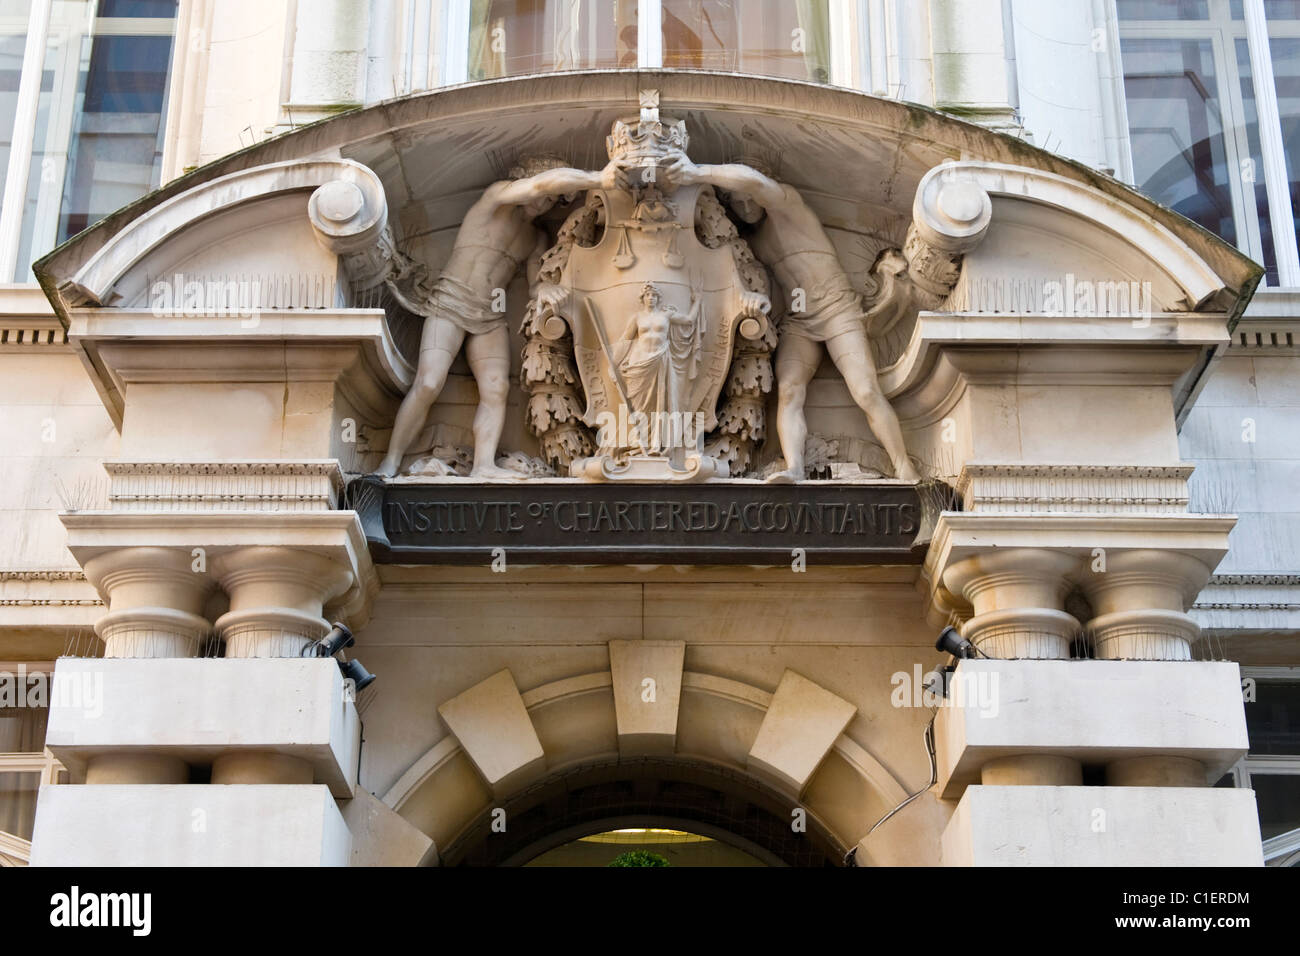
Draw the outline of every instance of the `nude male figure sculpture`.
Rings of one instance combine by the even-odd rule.
[[[610,189],[626,184],[625,174],[611,163],[601,171],[585,171],[565,167],[556,159],[529,160],[511,172],[515,178],[492,183],[465,214],[448,261],[424,302],[403,303],[425,317],[415,378],[398,411],[385,458],[376,472],[383,477],[396,475],[409,448],[423,428],[429,411],[445,384],[451,366],[462,345],[477,385],[480,399],[473,422],[474,454],[472,477],[520,477],[496,465],[495,460],[504,421],[509,386],[510,348],[505,312],[492,310],[494,296],[508,285],[522,264],[529,263],[529,282],[536,282],[536,265],[551,241],[532,221],[552,208],[560,196],[598,187]],[[563,301],[564,290],[552,286],[543,291],[551,306]]]
[[[771,267],[779,282],[793,298],[795,289],[804,290],[805,308],[801,311],[791,310],[783,322],[775,362],[778,397],[777,428],[787,468],[768,480],[787,483],[805,478],[804,453],[807,426],[804,411],[807,388],[822,358],[823,344],[844,379],[853,398],[866,415],[869,426],[890,457],[897,478],[912,481],[920,479],[907,454],[897,416],[880,389],[870,347],[864,328],[861,295],[853,287],[821,222],[794,188],[777,182],[752,167],[740,164],[697,166],[683,154],[666,171],[667,178],[682,185],[705,183],[729,192],[729,206],[740,219],[757,227],[749,242],[756,256]]]

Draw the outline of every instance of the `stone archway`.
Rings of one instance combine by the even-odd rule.
[[[611,828],[601,825],[611,820],[635,818],[641,826],[664,826],[665,819],[683,822],[679,829],[712,827],[722,841],[746,850],[752,846],[773,865],[839,865],[871,820],[906,797],[902,786],[876,758],[842,732],[854,707],[788,670],[775,693],[733,680],[682,669],[681,647],[656,642],[610,643],[613,669],[559,680],[520,693],[510,672],[505,670],[463,691],[438,709],[452,730],[409,767],[382,801],[434,841],[442,864],[518,865],[553,845]],[[631,674],[654,673],[659,677],[660,705],[668,716],[663,735],[648,734],[627,707],[615,707],[616,688],[628,684],[625,664],[628,651],[648,652]],[[774,736],[785,743],[775,752],[762,742]],[[796,695],[803,709],[792,718],[791,695]]]
[[[752,854],[773,866],[842,866],[847,849],[812,815],[805,813],[797,824],[787,799],[752,778],[693,760],[649,757],[602,762],[551,775],[477,817],[441,855],[443,866],[519,866],[552,848],[587,835],[625,826],[669,825],[706,835]],[[492,829],[494,820],[501,820],[505,828]]]

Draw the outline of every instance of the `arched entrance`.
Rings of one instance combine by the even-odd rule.
[[[497,807],[480,814],[454,842],[441,850],[443,865],[480,866],[523,865],[539,855],[581,837],[624,827],[668,827],[708,836],[775,866],[841,866],[846,851],[811,814],[793,815],[789,801],[744,775],[686,760],[648,757],[609,761],[551,775],[504,802],[504,827]]]

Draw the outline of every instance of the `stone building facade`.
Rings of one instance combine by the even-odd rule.
[[[0,1],[0,51],[15,82],[0,107],[9,131],[0,244],[0,475],[0,862],[16,864],[516,865],[604,831],[659,828],[706,837],[762,863],[801,865],[1289,865],[1300,859],[1300,352],[1300,280],[1288,151],[1300,138],[1300,10],[1268,0],[929,0],[618,0],[312,0]],[[627,436],[629,411],[665,429]]]

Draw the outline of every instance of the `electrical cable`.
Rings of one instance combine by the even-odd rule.
[[[869,829],[867,836],[921,795],[934,786],[937,781],[937,765],[933,729],[938,710],[935,708],[923,734],[923,740],[927,750],[930,766],[930,780],[924,787],[912,794],[882,817]]]

